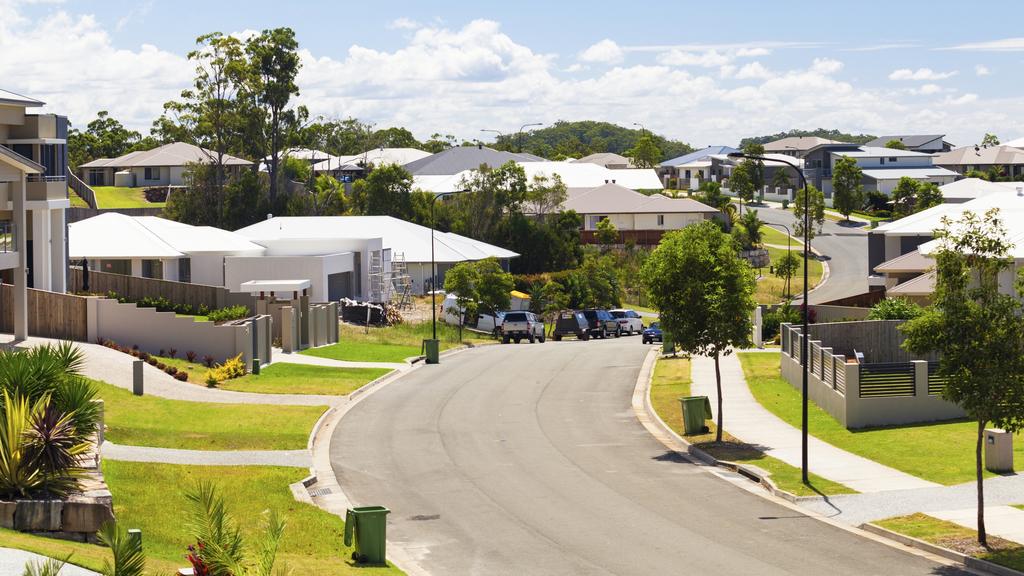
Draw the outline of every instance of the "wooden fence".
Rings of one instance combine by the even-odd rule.
[[[234,303],[226,288],[214,286],[187,283],[131,276],[90,270],[88,274],[89,283],[88,292],[103,294],[112,292],[133,302],[147,297],[154,298],[165,298],[176,304],[187,305],[197,309],[203,305],[212,310]],[[83,291],[83,273],[80,267],[72,267],[70,290]]]
[[[32,289],[28,289],[28,334],[34,336],[80,341],[88,341],[87,321],[87,298],[83,297]],[[13,286],[4,283],[0,288],[0,329],[8,333],[13,332]]]

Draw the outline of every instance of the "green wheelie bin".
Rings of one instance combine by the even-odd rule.
[[[680,399],[683,414],[684,430],[685,435],[699,434],[706,431],[704,421],[713,418],[709,399],[705,396],[691,396],[689,397],[681,397]]]
[[[355,548],[351,558],[358,563],[373,565],[386,565],[386,517],[391,511],[381,506],[370,506],[347,509],[344,537],[344,545],[352,546],[354,532]]]
[[[425,339],[423,341],[422,350],[424,354],[426,363],[429,364],[439,364],[439,339]]]

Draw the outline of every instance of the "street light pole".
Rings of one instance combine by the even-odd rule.
[[[501,131],[494,129],[482,129],[479,131],[484,132],[492,132],[498,134],[498,137],[497,142],[500,142],[500,139],[504,137],[504,135]]]
[[[803,310],[801,355],[802,377],[802,388],[801,471],[803,484],[809,484],[808,463],[808,382],[809,378],[808,345],[809,339],[808,268],[810,245],[809,231],[810,227],[809,193],[806,178],[802,170],[794,163],[777,158],[768,159],[762,156],[748,154],[741,152],[728,153],[729,158],[743,158],[762,161],[773,161],[788,165],[795,170],[803,186],[804,196],[803,240],[804,244],[803,255],[803,271],[804,275],[803,288]]]
[[[465,192],[465,189],[460,191],[444,192],[435,194],[432,198],[430,204],[431,256],[431,294],[432,340],[430,346],[434,346],[434,353],[436,354],[438,345],[437,330],[437,313],[436,296],[437,290],[436,281],[435,236],[436,223],[435,218],[435,206],[436,202],[439,198]],[[428,353],[427,363],[433,364],[438,363],[438,359],[435,355],[433,359]],[[424,341],[424,348],[428,350],[428,345]]]
[[[791,252],[791,247],[792,233],[790,229],[787,225],[783,224],[779,224],[765,223],[765,225],[770,226],[777,226],[782,228],[786,231],[787,235],[787,259]],[[787,276],[786,293],[791,299],[789,279],[789,276]]]
[[[535,126],[542,126],[542,123],[536,122],[538,123],[528,123],[521,126],[517,134],[517,152],[522,154],[522,137],[524,129],[528,127]]]

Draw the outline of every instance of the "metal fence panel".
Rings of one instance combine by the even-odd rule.
[[[860,397],[864,398],[885,397],[897,397],[914,396],[916,391],[915,378],[915,369],[913,364],[909,362],[894,363],[861,364],[859,369],[860,375]]]

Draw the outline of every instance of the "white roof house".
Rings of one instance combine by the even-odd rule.
[[[432,153],[414,148],[375,148],[362,153],[349,156],[343,156],[339,157],[344,163],[358,165],[373,164],[378,166],[388,164],[404,165],[429,156]]]
[[[960,203],[975,199],[988,194],[999,193],[1016,192],[1018,188],[1024,187],[1024,182],[992,182],[978,178],[965,178],[939,187],[945,202],[952,203]]]
[[[556,174],[567,188],[592,188],[609,183],[613,183],[636,190],[663,190],[662,182],[654,169],[612,169],[592,163],[584,163],[553,161],[518,162],[524,170],[528,184],[533,182],[534,178],[539,176],[553,178]],[[427,192],[438,193],[456,192],[461,190],[463,180],[471,177],[473,170],[465,170],[453,175],[414,175],[414,188]]]

